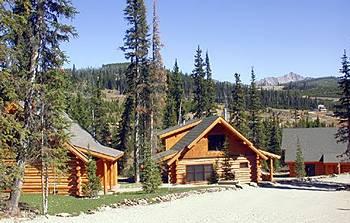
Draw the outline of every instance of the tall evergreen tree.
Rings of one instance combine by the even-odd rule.
[[[339,118],[338,129],[336,136],[338,142],[347,143],[347,148],[345,154],[350,158],[350,65],[345,49],[342,59],[342,67],[340,70],[341,76],[338,81],[338,85],[341,90],[341,96],[338,102],[335,106],[336,111],[335,112],[335,116]]]
[[[191,76],[194,82],[194,108],[193,112],[195,113],[195,117],[198,118],[202,118],[204,115],[206,111],[206,92],[205,77],[204,64],[202,56],[202,51],[198,45],[198,47],[196,51],[194,63],[194,69],[192,72]]]
[[[269,126],[268,133],[269,138],[268,139],[267,146],[268,152],[275,153],[273,154],[281,155],[281,139],[280,135],[281,135],[279,127],[278,118],[277,118],[275,113],[273,113],[272,116],[269,121]],[[276,167],[278,167],[279,164],[276,159],[275,166]]]
[[[235,80],[235,84],[232,91],[232,103],[229,104],[230,116],[230,122],[233,127],[234,127],[244,135],[247,135],[249,131],[247,121],[245,110],[244,91],[242,87],[242,83],[240,79],[240,74],[236,73],[234,74]]]
[[[75,31],[73,27],[62,23],[62,19],[68,20],[74,17],[76,11],[70,1],[62,0],[35,0],[31,1],[25,0],[8,1],[3,9],[14,18],[21,18],[14,26],[8,26],[6,39],[12,43],[7,45],[15,53],[8,64],[10,68],[12,76],[18,78],[16,85],[19,95],[18,100],[24,101],[23,114],[21,118],[23,129],[31,133],[20,140],[20,145],[18,148],[10,147],[16,155],[16,163],[19,173],[15,178],[11,189],[9,205],[9,210],[10,214],[16,214],[18,211],[18,204],[20,197],[25,165],[31,159],[37,157],[43,150],[43,146],[47,144],[42,140],[43,132],[41,127],[45,125],[55,126],[47,120],[46,123],[40,122],[37,115],[39,113],[42,118],[43,114],[47,114],[42,105],[46,97],[42,96],[48,94],[45,90],[45,86],[50,83],[45,81],[55,77],[51,71],[59,69],[63,64],[66,59],[65,55],[60,49],[60,42],[69,41],[70,37],[75,35]],[[57,112],[53,111],[49,113],[50,120],[55,119],[56,115],[62,115],[59,109]],[[43,163],[49,162],[41,156]],[[41,146],[37,147],[37,142],[41,142]],[[3,26],[0,33],[3,33]],[[55,134],[60,135],[57,131]]]
[[[151,77],[151,95],[150,118],[150,129],[151,147],[151,151],[153,151],[157,143],[157,139],[154,134],[154,128],[158,128],[162,127],[162,112],[165,106],[165,100],[167,84],[167,75],[163,63],[161,53],[162,44],[160,39],[159,22],[159,17],[157,13],[157,0],[153,0],[153,15],[152,44],[152,48],[151,71],[150,73]]]
[[[164,115],[163,124],[163,128],[167,128],[177,124],[181,124],[182,120],[183,110],[182,106],[183,96],[183,90],[182,81],[177,61],[176,59],[174,66],[173,71],[168,73],[167,84],[168,85],[167,94],[166,105]]]
[[[255,81],[255,75],[254,70],[252,67],[251,74],[251,82],[249,90],[249,104],[248,108],[249,112],[249,122],[250,134],[250,138],[255,145],[260,146],[261,142],[259,137],[261,134],[261,124],[260,119],[258,115],[259,114],[260,104],[259,97]]]
[[[208,51],[206,52],[205,63],[206,87],[205,92],[204,99],[206,102],[206,115],[209,116],[216,112],[212,111],[215,109],[215,95],[216,97],[215,90],[215,86],[214,82],[212,78],[212,72],[210,64],[209,56]]]
[[[175,107],[174,107],[176,115],[176,122],[177,124],[181,124],[183,119],[182,117],[184,112],[183,107],[183,99],[184,95],[183,84],[182,76],[181,76],[178,64],[176,59],[174,66],[174,68],[172,74],[172,95],[174,98]]]
[[[130,61],[127,78],[128,78],[127,102],[131,104],[132,100],[134,105],[130,111],[133,115],[133,132],[132,132],[134,144],[134,177],[136,182],[140,182],[140,157],[142,140],[146,135],[147,129],[145,129],[145,123],[150,121],[146,114],[148,114],[150,105],[146,104],[150,98],[150,93],[149,64],[147,56],[149,47],[148,28],[146,17],[146,8],[143,0],[126,0],[127,5],[124,11],[124,15],[129,27],[126,31],[124,39],[124,46],[120,48],[124,51],[126,59]],[[119,136],[127,136],[131,134],[120,131]],[[131,117],[127,117],[123,116],[122,119],[128,118],[130,119],[125,121],[131,123]],[[126,141],[125,138],[119,141]],[[121,131],[126,129],[122,128]]]
[[[94,138],[100,142],[101,143],[107,146],[110,144],[111,140],[111,133],[106,115],[106,108],[102,97],[101,80],[101,76],[99,76],[97,81],[96,86],[92,86],[92,96],[90,102],[91,100],[92,131]]]

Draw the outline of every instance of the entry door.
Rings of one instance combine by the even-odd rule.
[[[315,164],[306,164],[305,167],[305,169],[307,176],[315,176]]]

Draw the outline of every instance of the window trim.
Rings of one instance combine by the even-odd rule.
[[[212,175],[214,170],[214,167],[212,163],[207,163],[205,164],[192,164],[186,165],[186,183],[192,183],[205,182],[209,181],[209,179],[205,179],[205,175],[208,174]],[[195,169],[196,166],[201,166],[202,168],[202,170],[200,171],[195,172],[197,171]],[[201,174],[201,180],[196,180],[196,174],[197,172],[197,175]],[[192,181],[189,180],[189,174],[193,174]],[[210,167],[210,172],[205,170],[205,167],[208,166]],[[189,167],[190,167],[194,168],[194,171],[189,171]]]
[[[228,137],[224,134],[214,134],[212,135],[208,135],[208,151],[222,151],[224,150],[225,142],[227,138]],[[211,145],[210,140],[211,142],[210,138],[213,137],[223,137],[223,139],[222,146],[215,145],[215,148],[212,148]],[[218,144],[220,143],[215,143]],[[220,147],[222,148],[219,148]]]

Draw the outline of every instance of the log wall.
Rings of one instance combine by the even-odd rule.
[[[49,194],[62,194],[79,195],[79,192],[81,192],[81,185],[87,182],[86,169],[85,164],[80,160],[73,155],[74,154],[69,153],[69,160],[67,166],[68,171],[63,173],[59,173],[53,168],[49,168]],[[41,164],[32,164],[25,167],[24,180],[22,190],[25,193],[41,193],[42,188],[41,181]]]
[[[208,148],[208,135],[218,135],[223,134],[227,137],[229,144],[229,152],[235,159],[231,161],[233,170],[236,175],[236,179],[242,183],[257,182],[261,180],[261,162],[259,156],[253,151],[238,137],[232,134],[228,134],[226,128],[220,124],[218,124],[205,136],[201,139],[190,149],[186,149],[179,159],[170,165],[168,173],[170,178],[171,183],[184,184],[186,183],[186,165],[193,165],[212,164],[216,166],[218,174],[221,175],[222,171],[221,164],[224,158],[224,153],[221,151],[210,151]],[[178,137],[171,136],[167,145],[173,145],[172,143],[176,142],[184,136],[182,134]],[[240,162],[248,162],[248,168],[240,168]],[[165,139],[166,143],[169,139]]]

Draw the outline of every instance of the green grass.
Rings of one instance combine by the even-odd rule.
[[[89,210],[93,210],[99,207],[116,203],[121,202],[125,199],[136,199],[153,198],[158,196],[163,195],[180,192],[185,192],[200,189],[208,188],[209,187],[179,188],[170,188],[172,189],[163,188],[159,189],[156,193],[148,194],[142,191],[136,192],[130,192],[111,195],[107,195],[101,196],[97,199],[86,199],[76,198],[71,196],[57,195],[49,195],[49,209],[48,211],[50,215],[54,215],[60,213],[68,213],[73,215],[77,215],[81,212],[85,212]],[[40,209],[41,205],[41,194],[23,194],[20,202],[26,203],[30,207]]]

